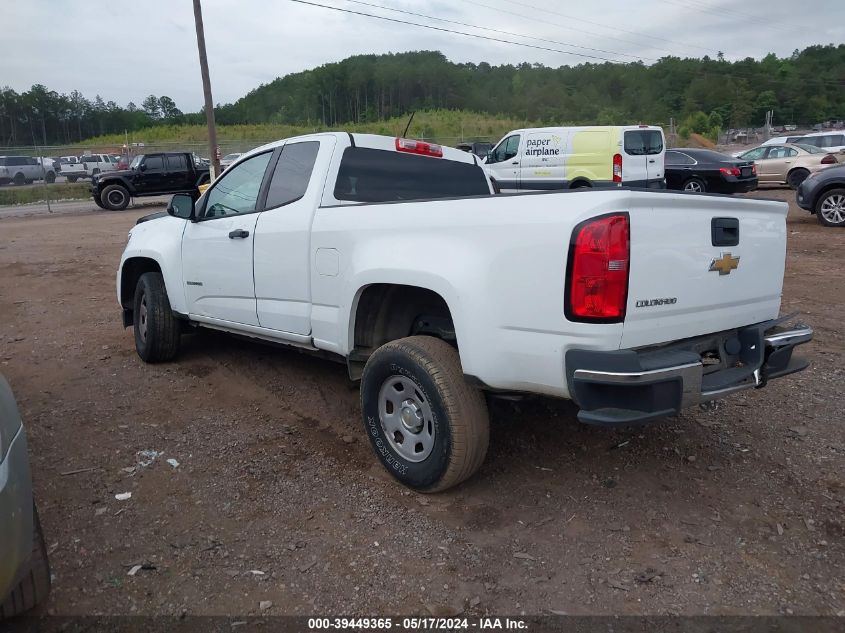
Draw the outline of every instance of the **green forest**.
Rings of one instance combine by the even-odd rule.
[[[322,129],[355,124],[363,129],[417,110],[463,110],[541,124],[616,124],[643,122],[666,125],[672,117],[679,122],[701,112],[724,127],[761,126],[767,110],[774,110],[774,124],[813,124],[824,120],[845,118],[845,44],[809,47],[784,59],[771,54],[759,60],[726,61],[722,54],[699,59],[666,57],[650,65],[603,63],[551,68],[539,64],[501,65],[454,63],[438,52],[424,51],[382,55],[361,55],[282,77],[257,88],[234,103],[215,107],[217,122],[224,126],[265,124]],[[76,90],[67,96],[37,84],[20,94],[8,87],[0,89],[0,146],[72,144],[93,137],[120,134],[148,128],[203,124],[204,112],[183,113],[170,97],[151,95],[140,104],[121,106],[98,95],[91,101]]]

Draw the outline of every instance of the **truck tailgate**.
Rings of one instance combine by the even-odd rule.
[[[666,193],[633,200],[631,211],[629,294],[620,348],[635,348],[717,332],[776,318],[779,314],[785,261],[787,204],[782,202],[699,195]],[[738,227],[738,236],[734,235],[734,226]]]

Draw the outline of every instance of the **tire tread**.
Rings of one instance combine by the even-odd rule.
[[[151,363],[170,361],[178,354],[181,336],[181,325],[178,319],[173,315],[162,274],[157,272],[149,272],[142,275],[138,281],[134,306],[137,319],[140,302],[139,292],[147,292],[148,327],[147,336],[147,347],[143,351],[137,344],[137,331],[136,334],[136,345],[139,356],[146,362]]]
[[[33,504],[33,523],[32,550],[30,559],[27,566],[9,595],[0,605],[0,620],[18,615],[27,611],[45,600],[50,591],[51,583],[51,574],[40,520],[36,509]]]

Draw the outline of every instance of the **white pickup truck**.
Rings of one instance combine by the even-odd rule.
[[[169,361],[177,355],[182,330],[198,326],[332,354],[346,361],[351,379],[360,381],[363,427],[380,461],[400,482],[423,492],[441,491],[469,477],[483,462],[490,434],[484,393],[537,393],[575,400],[583,423],[624,425],[661,417],[805,368],[808,362],[792,355],[794,347],[813,338],[809,327],[784,328],[779,313],[785,260],[787,204],[777,202],[669,192],[616,189],[495,195],[483,169],[474,155],[417,141],[358,134],[324,133],[279,141],[244,154],[197,200],[176,194],[165,212],[141,218],[130,232],[117,275],[117,291],[125,326],[134,325],[135,348],[145,362]]]
[[[97,175],[104,172],[113,171],[117,169],[118,158],[108,154],[93,154],[80,156],[78,163],[70,163],[62,167],[61,174],[66,177],[69,182],[75,182],[79,179],[92,178]]]

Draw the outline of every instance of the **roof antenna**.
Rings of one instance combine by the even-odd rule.
[[[415,111],[413,111],[402,135],[402,138],[406,138],[407,136],[408,131],[413,120],[415,113]]]

